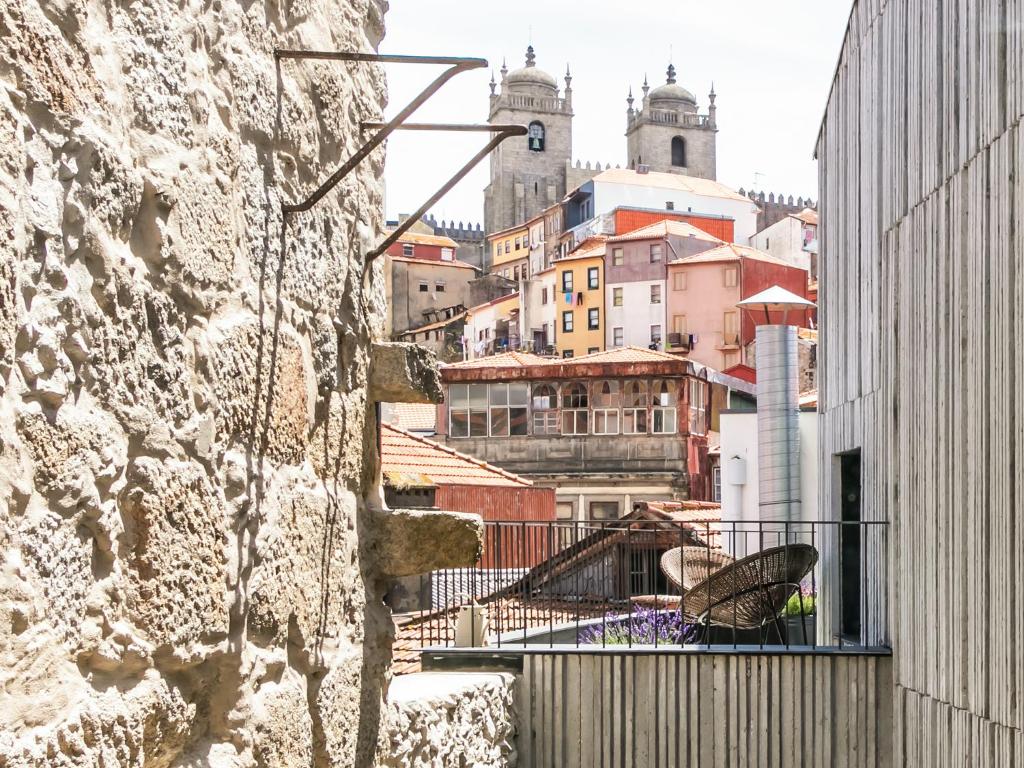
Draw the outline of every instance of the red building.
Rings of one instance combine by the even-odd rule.
[[[454,262],[458,244],[453,240],[447,237],[408,231],[387,249],[386,253],[394,257],[413,258],[419,260]]]
[[[664,220],[672,220],[685,222],[725,242],[734,242],[734,220],[728,217],[687,212],[624,207],[618,207],[613,212],[615,235],[622,235]]]

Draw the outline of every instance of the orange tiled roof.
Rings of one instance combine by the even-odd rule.
[[[556,360],[565,366],[577,363],[627,363],[673,361],[681,360],[680,356],[657,350],[634,346],[625,346],[568,359]]]
[[[617,242],[647,239],[672,235],[682,237],[690,237],[712,243],[720,244],[724,241],[686,222],[677,220],[665,219],[621,235],[608,238],[612,242]]]
[[[455,241],[445,236],[441,236],[407,231],[398,238],[398,242],[403,243],[425,245],[457,249],[458,245]]]
[[[433,431],[436,427],[437,408],[433,403],[387,403],[382,409],[382,418],[386,423],[404,430],[421,431]]]
[[[789,214],[793,217],[809,225],[818,225],[819,221],[818,213],[813,209],[809,208],[805,208],[797,214]]]
[[[446,364],[441,367],[458,369],[471,368],[515,368],[565,362],[560,359],[545,358],[531,353],[513,351],[464,361]]]
[[[745,258],[782,266],[793,267],[790,263],[750,247],[736,244],[726,243],[703,252],[673,260],[670,264],[687,264],[730,261],[738,261]]]
[[[526,487],[533,486],[532,482],[481,461],[389,424],[381,424],[381,460],[385,478],[400,483],[409,478],[429,480],[433,485],[470,485]]]
[[[391,255],[387,256],[391,261],[417,264],[422,265],[446,267],[452,267],[464,269],[470,269],[475,271],[479,271],[477,267],[468,263],[456,260],[447,261],[445,260],[422,258]]]

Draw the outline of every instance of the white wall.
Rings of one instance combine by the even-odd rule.
[[[665,281],[651,281],[605,284],[605,318],[606,347],[614,348],[614,327],[623,327],[623,346],[631,346],[648,347],[650,343],[650,325],[658,325],[662,326],[662,338],[663,346],[669,330],[666,325],[666,288]],[[651,285],[660,285],[662,290],[662,302],[658,304],[651,304]],[[623,304],[620,308],[613,306],[613,288],[623,288]]]
[[[805,270],[810,270],[810,254],[803,250],[803,234],[804,224],[799,220],[791,216],[786,217],[751,237],[749,242],[750,246]]]
[[[758,500],[758,462],[757,413],[753,411],[738,412],[723,412],[720,417],[722,484],[722,519],[755,522],[759,521]],[[801,516],[804,521],[820,520],[818,508],[818,471],[817,442],[818,413],[810,411],[802,411],[799,415],[801,488]],[[745,483],[741,485],[732,484],[730,473],[730,460],[734,455],[745,459],[746,467]]]
[[[753,201],[698,195],[689,192],[667,188],[594,181],[595,215],[609,212],[620,206],[626,206],[657,209],[665,209],[667,201],[673,202],[675,211],[711,214],[731,217],[735,220],[734,231],[735,242],[746,245],[757,230],[757,209]]]

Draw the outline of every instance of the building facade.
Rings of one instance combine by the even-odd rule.
[[[387,255],[386,260],[386,288],[389,299],[388,316],[390,324],[389,331],[392,336],[437,321],[437,312],[449,308],[464,307],[470,302],[470,283],[477,278],[477,270],[471,265],[453,261]]]
[[[665,83],[650,91],[645,77],[640,109],[633,109],[634,100],[631,89],[627,101],[627,161],[630,169],[638,169],[644,166],[656,172],[675,173],[707,179],[716,179],[716,95],[713,88],[709,94],[709,106],[707,115],[700,115],[694,94],[677,83],[675,67],[669,63]]]
[[[487,240],[491,261],[490,270],[493,274],[498,274],[517,283],[528,276],[530,269],[530,257],[531,253],[530,238],[530,228],[525,222],[513,227],[488,235]]]
[[[543,302],[551,302],[554,306],[555,327],[554,342],[557,354],[564,358],[578,357],[601,351],[605,348],[604,271],[605,242],[601,239],[595,239],[564,258],[557,260],[552,266],[555,280],[553,294],[545,291],[541,298]]]
[[[572,153],[572,101],[571,76],[567,70],[564,80],[565,90],[562,96],[554,77],[536,66],[534,50],[531,45],[527,50],[525,66],[510,72],[502,65],[500,91],[492,77],[488,122],[494,124],[517,124],[529,126],[529,135],[505,141],[492,152],[490,159],[490,182],[485,191],[485,231],[490,234],[524,223],[563,198],[567,190],[566,176]]]
[[[629,511],[634,501],[679,498],[703,498],[707,488],[707,436],[710,420],[710,385],[705,371],[682,358],[645,349],[623,348],[567,360],[512,353],[442,367],[445,401],[439,408],[437,441],[532,480],[536,485],[556,488],[560,518],[617,518]]]
[[[797,213],[788,215],[753,236],[749,241],[750,246],[805,270],[808,274],[809,283],[817,280],[817,245],[818,213],[812,209],[806,208]]]
[[[695,254],[679,258],[668,264],[667,293],[667,316],[670,329],[667,348],[678,350],[694,360],[718,370],[725,370],[737,364],[755,364],[745,356],[745,348],[754,338],[756,323],[779,319],[772,315],[768,318],[753,318],[749,312],[743,312],[736,306],[738,302],[774,285],[778,285],[801,297],[806,297],[807,285],[806,272],[783,261],[745,246],[724,244]],[[806,313],[799,325],[808,325]]]

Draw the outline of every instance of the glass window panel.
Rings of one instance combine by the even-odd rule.
[[[529,385],[524,383],[514,383],[508,385],[509,393],[509,404],[516,406],[527,406],[529,398]]]
[[[509,432],[509,418],[508,409],[504,407],[498,407],[490,409],[490,418],[491,422],[490,427],[492,436],[508,436]]]
[[[469,416],[469,428],[471,437],[486,437],[488,432],[487,427],[487,410],[472,410]]]
[[[486,408],[487,404],[488,388],[486,384],[472,384],[468,386],[468,404],[470,408]]]
[[[498,383],[489,385],[489,389],[490,405],[508,405],[508,385],[503,383]]]
[[[602,520],[617,519],[619,516],[619,503],[615,501],[594,501],[589,503],[589,518],[594,519]]]
[[[452,437],[468,437],[469,433],[469,416],[467,411],[451,411],[451,428],[450,432]]]
[[[452,408],[467,407],[468,403],[467,386],[464,384],[452,384],[449,388],[449,403]]]
[[[526,435],[528,431],[528,412],[525,407],[519,408],[514,407],[509,409],[509,432],[511,435],[518,436]]]

